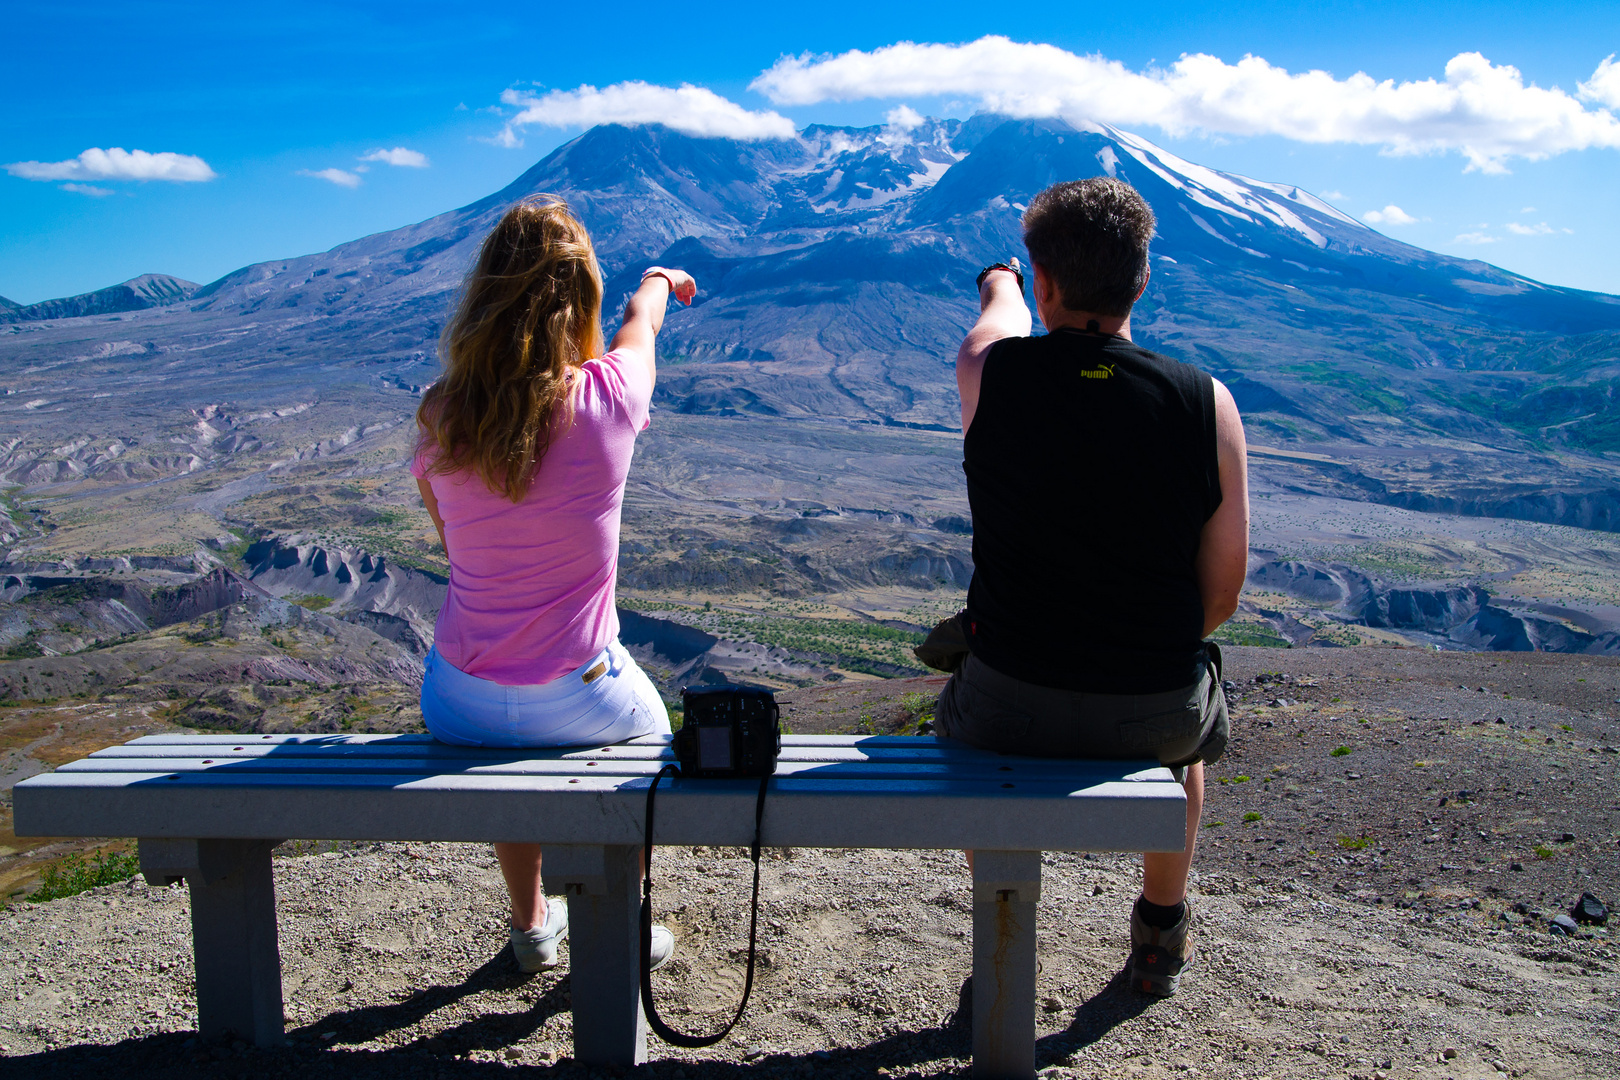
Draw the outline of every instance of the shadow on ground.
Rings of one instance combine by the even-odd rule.
[[[336,1012],[288,1031],[289,1046],[264,1051],[236,1041],[206,1044],[186,1033],[161,1034],[103,1045],[84,1044],[35,1054],[0,1058],[0,1077],[57,1078],[108,1078],[249,1077],[326,1075],[359,1078],[425,1075],[450,1078],[507,1076],[540,1073],[562,1077],[694,1077],[710,1080],[797,1074],[868,1076],[885,1067],[891,1072],[951,1073],[966,1065],[971,1043],[971,979],[963,981],[955,1010],[939,1027],[897,1032],[868,1045],[823,1050],[804,1055],[770,1054],[747,1064],[670,1059],[656,1060],[636,1069],[588,1068],[569,1059],[540,1065],[468,1060],[461,1056],[473,1050],[497,1051],[523,1041],[568,1007],[571,983],[566,976],[547,989],[526,1013],[488,1016],[384,1052],[350,1048],[397,1030],[412,1027],[456,1000],[486,990],[508,989],[533,977],[520,974],[504,949],[459,985],[427,987],[401,1002]],[[1042,1042],[1054,1044],[1040,1058],[1064,1053],[1082,1041],[1059,1045],[1060,1034]],[[1113,984],[1083,1009],[1071,1031],[1078,1029],[1091,1006],[1116,991]],[[1108,1027],[1124,1014],[1110,1006]],[[648,1048],[655,1055],[662,1049],[653,1037]]]
[[[1036,1046],[1037,1064],[1044,1064],[1060,1059],[1101,1040],[1114,1028],[1135,1018],[1150,1009],[1159,999],[1132,990],[1129,984],[1129,966],[1121,969],[1105,987],[1081,1006],[1065,1030],[1038,1039]]]

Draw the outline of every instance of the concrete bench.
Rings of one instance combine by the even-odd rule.
[[[638,994],[639,865],[646,793],[652,775],[673,757],[665,736],[585,750],[454,748],[422,736],[160,735],[101,751],[14,787],[14,831],[20,836],[138,836],[142,872],[154,885],[184,879],[190,885],[200,1031],[209,1039],[230,1032],[268,1046],[285,1038],[270,848],[285,839],[542,843],[547,892],[568,895],[575,1057],[588,1064],[630,1065],[646,1060],[646,1029]],[[774,847],[924,849],[973,849],[973,1056],[976,1075],[1025,1078],[1034,1075],[1037,907],[1043,851],[1173,851],[1185,844],[1185,797],[1169,771],[1151,762],[1066,761],[997,755],[923,737],[786,736],[766,805],[762,843]],[[657,844],[746,846],[751,842],[757,781],[678,780],[660,785]]]

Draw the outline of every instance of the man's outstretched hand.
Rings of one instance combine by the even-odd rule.
[[[1025,300],[1018,273],[1022,268],[1015,257],[1004,264],[994,264],[981,273],[978,284],[982,312],[958,351],[956,373],[961,405],[962,426],[964,435],[970,426],[976,409],[983,366],[989,351],[996,341],[1009,337],[1028,336],[1032,327],[1032,317]]]
[[[1021,294],[1024,286],[1024,275],[1022,265],[1017,257],[1013,257],[1004,262],[993,263],[980,272],[976,283],[981,293],[981,304],[987,300],[984,290],[987,282],[991,279],[992,275],[999,272],[1011,273]]]

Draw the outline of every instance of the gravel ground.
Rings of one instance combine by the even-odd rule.
[[[1616,722],[1620,664],[1593,658],[1429,654],[1394,650],[1229,650],[1236,733],[1228,758],[1210,770],[1210,796],[1193,888],[1201,961],[1173,1000],[1144,999],[1122,985],[1126,912],[1138,889],[1134,857],[1048,854],[1041,917],[1038,1062],[1045,1075],[1115,1077],[1612,1077],[1620,1057],[1620,947],[1604,927],[1555,937],[1547,920],[1586,888],[1614,903],[1617,890]],[[196,1043],[186,892],[130,882],[43,905],[18,904],[0,915],[0,1074],[29,1076],[488,1075],[529,1067],[574,1076],[567,971],[521,976],[504,948],[502,889],[489,850],[471,845],[366,844],[288,853],[276,863],[290,1049],[272,1052]],[[636,1076],[952,1075],[968,1068],[969,886],[956,852],[770,851],[763,880],[762,961],[750,1014],[724,1045],[693,1053],[649,1042],[654,1061]],[[659,915],[678,935],[677,959],[656,978],[666,1018],[689,1029],[720,1024],[740,992],[749,866],[740,850],[659,849]]]

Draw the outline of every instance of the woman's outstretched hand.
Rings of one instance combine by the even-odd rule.
[[[623,348],[638,352],[647,365],[649,373],[655,374],[656,338],[662,327],[666,311],[668,295],[672,294],[688,306],[696,295],[697,287],[692,276],[683,270],[653,266],[644,271],[641,284],[626,306],[621,327],[611,343],[610,352]],[[666,284],[668,292],[660,292],[655,288],[649,289],[648,285],[655,277]]]
[[[691,275],[682,270],[655,266],[647,269],[642,276],[644,283],[649,277],[658,276],[664,278],[669,284],[672,294],[685,305],[690,305],[697,291],[695,280]]]

